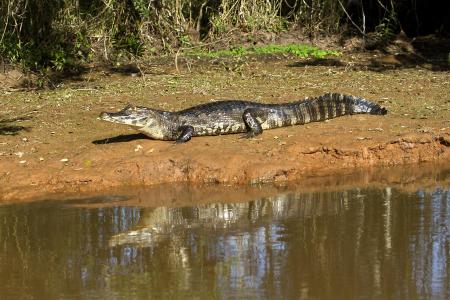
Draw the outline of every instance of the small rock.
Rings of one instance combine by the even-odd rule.
[[[149,154],[154,152],[154,148],[149,149],[146,153],[147,154]],[[208,144],[204,144],[208,146],[210,145]]]
[[[421,128],[417,130],[417,132],[422,133],[427,133],[431,132],[431,129],[429,128]]]
[[[14,154],[20,158],[24,155],[24,152],[15,152]]]
[[[39,161],[44,161],[44,158],[43,157],[39,157]]]
[[[135,149],[133,150],[136,152],[137,152],[142,149],[144,148],[140,145],[137,145]]]
[[[28,161],[24,160],[19,161],[20,164],[24,164]]]
[[[63,162],[67,162],[70,160],[68,158],[64,158],[59,161]]]
[[[24,142],[28,142],[28,140],[25,136],[24,138],[22,138],[23,143]]]
[[[279,139],[279,137],[277,136],[272,137],[275,139]]]

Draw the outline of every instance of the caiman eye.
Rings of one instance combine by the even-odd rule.
[[[125,106],[119,113],[128,115],[129,114],[132,112],[134,107],[130,104],[129,104]]]

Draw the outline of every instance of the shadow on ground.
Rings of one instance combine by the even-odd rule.
[[[163,75],[171,73],[166,70],[167,66],[163,64],[167,61],[157,62],[150,61],[143,63],[141,67],[134,63],[123,65],[118,67],[105,63],[94,66],[80,65],[73,66],[62,71],[51,71],[43,78],[39,78],[34,74],[25,75],[22,71],[17,70],[20,75],[14,76],[22,79],[18,80],[12,80],[7,84],[0,82],[0,90],[3,86],[5,90],[23,91],[40,89],[43,87],[51,89],[55,89],[65,85],[78,88],[92,88],[92,82],[101,77],[108,77],[117,75],[125,77],[139,77],[143,75]],[[37,83],[44,79],[44,87]],[[9,69],[15,69],[12,65]]]
[[[18,118],[6,119],[0,119],[0,135],[16,135],[21,131],[31,131],[30,127],[14,124],[14,122],[18,122],[31,119],[31,117],[16,117]]]
[[[338,59],[332,58],[322,58],[324,59],[316,58],[311,58],[305,60],[299,61],[289,65],[287,66],[291,67],[295,67],[316,66],[337,66],[341,67],[347,65]]]
[[[410,39],[400,33],[397,37],[390,41],[380,42],[373,46],[367,46],[365,51],[358,51],[367,54],[363,59],[348,63],[337,58],[308,58],[289,65],[289,67],[323,66],[336,67],[345,67],[354,70],[367,70],[377,72],[381,72],[396,69],[404,69],[420,67],[434,71],[450,71],[450,38],[441,37],[434,35],[418,37],[413,39]],[[366,40],[366,45],[370,42]]]
[[[138,134],[121,135],[113,137],[97,140],[92,141],[92,143],[97,145],[102,144],[108,144],[115,143],[128,142],[136,140],[145,139],[150,139],[145,135],[140,133]]]

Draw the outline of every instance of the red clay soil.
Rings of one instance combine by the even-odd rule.
[[[337,66],[323,66],[295,65],[296,59],[287,57],[282,60],[246,62],[237,72],[221,67],[211,68],[201,64],[189,73],[176,74],[174,70],[167,67],[160,72],[150,67],[146,76],[136,77],[106,73],[86,74],[81,79],[82,84],[74,82],[52,91],[20,92],[6,90],[0,98],[2,105],[0,112],[0,203],[29,199],[50,193],[100,191],[122,186],[144,186],[176,182],[238,184],[291,181],[308,177],[348,173],[357,168],[450,161],[450,99],[449,72],[419,68],[387,68],[383,71],[357,67],[351,63],[361,59],[352,57]],[[194,138],[185,144],[151,140],[127,127],[100,121],[96,118],[102,110],[113,111],[119,109],[128,102],[171,110],[175,110],[216,99],[251,99],[263,102],[283,102],[322,94],[327,91],[340,92],[366,97],[387,107],[390,113],[385,116],[355,115],[327,121],[266,131],[255,139],[241,139],[239,135]]]

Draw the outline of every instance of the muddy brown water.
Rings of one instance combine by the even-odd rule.
[[[214,187],[190,188],[186,186],[154,188],[136,193],[115,192],[111,194],[24,203],[0,205],[0,299],[341,299],[450,299],[450,168],[444,168],[423,174],[413,180],[403,175],[389,183],[366,186],[356,179],[355,184],[301,184],[278,188],[263,186],[222,189]]]

